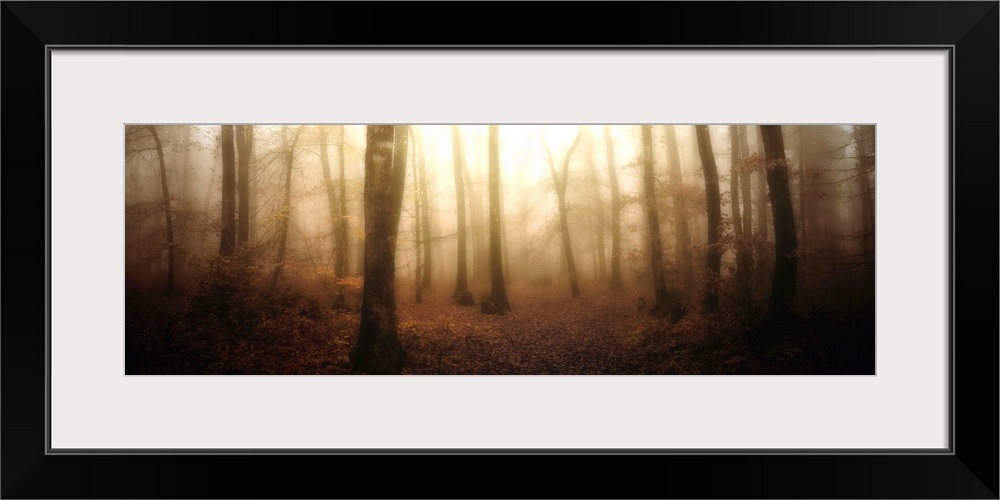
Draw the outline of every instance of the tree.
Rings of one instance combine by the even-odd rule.
[[[233,125],[221,125],[221,139],[223,171],[222,178],[222,201],[221,205],[222,211],[220,245],[220,256],[230,256],[235,252],[236,234],[236,175],[235,156],[233,140]]]
[[[451,129],[457,212],[457,237],[458,241],[457,254],[457,265],[456,286],[453,297],[458,305],[475,305],[471,292],[468,288],[467,238],[466,227],[465,198],[463,175],[465,158],[458,125],[452,125]]]
[[[580,294],[576,267],[573,255],[568,222],[568,210],[566,202],[566,190],[568,178],[569,163],[573,153],[580,141],[583,127],[580,126],[573,142],[565,154],[563,162],[561,175],[557,173],[551,151],[543,136],[542,141],[547,157],[550,170],[558,200],[559,218],[559,226],[561,234],[563,253],[569,276],[571,294],[574,298]]]
[[[501,200],[500,179],[498,125],[489,125],[489,213],[489,251],[491,274],[491,294],[489,307],[484,306],[484,312],[500,315],[506,314],[510,309],[504,278],[501,241],[501,215],[500,204]]]
[[[339,129],[338,160],[339,168],[339,224],[336,230],[338,234],[339,245],[335,247],[334,260],[334,272],[336,276],[343,277],[348,275],[349,262],[348,239],[350,232],[346,200],[347,196],[346,189],[345,158],[345,126],[340,124]]]
[[[250,160],[253,154],[254,140],[254,130],[253,125],[236,125],[235,130],[235,143],[238,156],[237,175],[239,201],[238,220],[238,231],[237,244],[242,248],[249,240],[250,214],[250,179],[249,170]]]
[[[695,125],[699,153],[704,173],[705,180],[707,219],[707,233],[706,272],[703,299],[703,306],[711,312],[718,308],[718,279],[720,271],[721,259],[719,244],[719,226],[721,222],[721,203],[717,169],[709,130],[707,125]]]
[[[332,232],[334,236],[334,251],[333,268],[335,276],[342,277],[342,269],[338,269],[343,252],[343,248],[346,244],[346,239],[342,239],[342,234],[340,228],[343,216],[340,211],[341,205],[337,199],[336,187],[332,177],[328,153],[328,140],[329,130],[328,126],[320,125],[318,129],[319,154],[327,199]]]
[[[767,184],[771,197],[772,214],[775,236],[774,271],[767,316],[773,317],[789,313],[796,295],[797,277],[797,242],[794,215],[788,179],[788,170],[781,125],[760,125],[759,129],[765,151]]]
[[[674,211],[674,219],[676,243],[676,262],[683,280],[684,286],[688,294],[691,294],[693,278],[693,266],[690,247],[691,243],[687,204],[679,156],[679,150],[674,125],[667,125],[665,129],[668,166],[670,183],[672,187]]]
[[[680,315],[672,310],[677,305],[668,291],[663,266],[663,256],[658,213],[656,199],[656,181],[653,166],[654,161],[653,156],[652,134],[650,125],[641,125],[643,174],[645,199],[645,209],[649,234],[650,261],[654,287],[655,303],[652,309],[653,314],[659,316],[665,316],[672,313],[675,319]]]
[[[424,288],[430,288],[431,284],[432,258],[432,239],[430,206],[430,199],[428,195],[427,167],[424,154],[423,143],[419,128],[411,127],[412,139],[415,143],[417,155],[416,161],[419,162],[419,195],[421,202],[419,217],[423,228],[422,232],[423,240],[423,256],[422,273],[420,285]]]
[[[414,234],[415,270],[414,274],[415,294],[414,299],[417,304],[422,303],[422,287],[421,279],[423,262],[421,252],[421,211],[421,198],[420,183],[421,185],[420,173],[418,164],[422,162],[422,157],[418,157],[416,150],[416,141],[414,137],[414,128],[409,126],[410,142],[412,157],[411,163],[413,174],[413,182],[414,218],[413,222]]]
[[[395,291],[395,258],[397,234],[406,176],[407,142],[408,131],[406,126],[368,125],[367,130],[367,144],[365,154],[365,182],[364,186],[365,228],[365,260],[364,285],[358,337],[348,356],[355,371],[376,374],[397,374],[401,372],[406,354],[398,339]]]
[[[731,148],[730,179],[731,202],[734,232],[736,247],[736,265],[737,287],[740,297],[745,304],[750,302],[750,260],[749,253],[744,235],[744,228],[750,225],[745,212],[741,218],[740,207],[740,187],[739,182],[740,178],[739,167],[743,156],[740,141],[740,135],[738,126],[732,124],[729,128]]]
[[[168,295],[174,293],[175,267],[175,249],[170,195],[168,187],[165,163],[162,145],[155,126],[148,126],[147,128],[154,142],[158,160],[160,181],[163,198],[163,202],[166,231],[166,242],[168,257],[168,262],[166,292]]]
[[[751,175],[749,169],[742,169],[740,176],[740,184],[743,208],[742,215],[742,235],[745,240],[749,241],[753,234],[752,223],[752,206],[751,183]],[[747,136],[746,125],[740,125],[738,129],[739,133],[741,154],[741,161],[750,155],[750,151]]]
[[[611,277],[610,286],[614,289],[622,288],[621,269],[621,227],[620,220],[621,200],[619,186],[615,167],[614,148],[609,125],[604,125],[604,137],[608,172],[611,191],[611,224],[612,238],[611,261]]]
[[[281,132],[282,136],[283,154],[286,163],[283,206],[279,215],[279,246],[274,268],[270,282],[269,290],[273,290],[276,286],[283,268],[285,259],[291,211],[291,183],[295,146],[304,127],[299,127],[296,131],[290,144],[287,139],[287,126],[282,126]]]
[[[584,148],[584,154],[588,172],[591,179],[590,185],[591,189],[591,196],[593,200],[594,216],[595,221],[598,263],[598,269],[597,276],[600,281],[606,280],[605,232],[604,206],[601,194],[599,179],[595,162],[593,155],[593,140],[591,135],[589,129],[585,129]]]

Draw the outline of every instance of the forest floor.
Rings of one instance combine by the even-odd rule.
[[[505,316],[483,315],[478,306],[457,306],[446,293],[425,292],[422,304],[415,304],[412,295],[398,299],[399,337],[408,357],[402,374],[557,374],[572,375],[623,374],[875,374],[875,325],[873,316],[845,319],[792,317],[781,324],[747,324],[724,310],[712,315],[690,314],[676,324],[653,317],[639,307],[637,293],[592,291],[574,299],[554,288],[515,287],[510,293],[512,311]],[[358,331],[359,313],[326,307],[305,294],[294,292],[281,293],[243,308],[227,305],[228,316],[196,315],[190,297],[168,297],[146,292],[130,292],[126,298],[126,374],[350,374],[348,353]]]

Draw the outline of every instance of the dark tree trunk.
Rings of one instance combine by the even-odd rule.
[[[597,244],[596,246],[598,271],[597,276],[600,281],[607,279],[606,268],[605,231],[605,226],[604,205],[601,193],[599,178],[593,154],[593,139],[588,129],[584,140],[585,156],[589,176],[591,177],[591,195],[593,199],[595,216],[596,236]]]
[[[367,144],[365,156],[365,260],[364,286],[358,338],[350,353],[352,368],[358,372],[377,374],[397,374],[401,372],[405,357],[405,353],[398,339],[395,291],[395,264],[396,242],[406,174],[407,140],[407,126],[390,126],[368,125],[367,130]]]
[[[664,316],[670,313],[671,306],[670,302],[671,298],[667,289],[664,271],[662,245],[656,197],[656,182],[653,165],[654,164],[651,125],[641,125],[643,174],[645,201],[645,209],[649,234],[650,261],[654,287],[655,301],[652,311],[653,315]]]
[[[158,159],[161,189],[162,190],[164,214],[166,233],[166,243],[168,260],[167,267],[166,292],[168,295],[174,293],[175,269],[175,249],[172,218],[171,202],[167,179],[163,150],[161,142],[155,126],[149,126],[148,129],[154,141]]]
[[[472,234],[471,240],[472,258],[472,282],[478,285],[484,283],[488,268],[487,251],[483,231],[485,224],[483,220],[482,199],[477,194],[474,181],[467,161],[462,161],[463,175],[466,186],[469,222],[469,228]]]
[[[740,143],[738,126],[731,125],[729,129],[731,141],[731,157],[730,188],[732,195],[732,207],[734,231],[736,246],[736,266],[737,290],[742,304],[748,304],[750,297],[750,260],[746,240],[743,236],[743,227],[748,226],[749,222],[740,213],[740,203],[739,168],[743,155],[743,151]]]
[[[768,312],[768,316],[772,317],[790,312],[796,294],[797,274],[797,243],[795,223],[789,186],[787,161],[785,155],[781,125],[760,125],[759,129],[764,145],[767,168],[766,172],[771,201],[775,235],[774,271]]]
[[[221,125],[221,140],[223,171],[222,178],[222,201],[221,205],[222,211],[220,245],[220,256],[230,256],[235,252],[236,234],[236,172],[233,131],[233,125]]]
[[[295,146],[302,130],[301,126],[296,132],[290,145],[287,140],[287,126],[282,126],[282,140],[286,167],[285,174],[284,199],[281,211],[279,215],[279,246],[274,268],[270,282],[269,290],[273,291],[276,286],[283,268],[287,247],[287,240],[291,211],[291,180]]]
[[[337,266],[339,264],[338,257],[343,251],[346,241],[341,239],[340,222],[341,216],[339,212],[340,205],[337,199],[336,192],[336,187],[332,177],[328,153],[328,141],[329,129],[325,125],[320,125],[318,131],[319,153],[326,193],[328,200],[328,208],[331,226],[331,231],[334,237],[333,260],[333,268],[335,276],[342,277]]]
[[[611,224],[612,238],[611,261],[611,275],[610,286],[614,289],[622,288],[621,267],[621,232],[620,217],[621,203],[619,186],[616,172],[613,141],[609,125],[604,125],[604,137],[608,172],[611,191]]]
[[[577,271],[573,254],[568,223],[568,210],[565,198],[568,176],[569,165],[572,154],[580,142],[582,131],[582,125],[573,142],[567,151],[564,158],[561,177],[556,171],[554,161],[550,150],[543,136],[543,145],[546,153],[558,200],[560,228],[564,258],[571,289],[571,294],[574,298],[580,294]]]
[[[501,200],[498,131],[498,125],[489,125],[489,132],[489,220],[489,238],[491,278],[491,304],[487,312],[500,315],[506,314],[510,309],[506,288],[503,269],[501,235],[501,213],[500,206]]]
[[[430,199],[428,195],[427,178],[427,168],[425,160],[422,137],[418,128],[410,128],[413,132],[413,139],[416,145],[417,157],[419,164],[419,174],[420,179],[419,186],[419,195],[421,199],[421,207],[419,215],[422,226],[423,244],[423,260],[421,282],[421,286],[425,288],[430,288],[432,279],[432,238],[430,204]]]
[[[465,194],[463,177],[464,173],[464,151],[458,126],[452,124],[451,129],[453,152],[453,164],[454,168],[457,214],[457,264],[456,285],[453,297],[458,305],[474,305],[474,301],[468,287],[467,239],[466,226]]]
[[[748,241],[752,238],[753,233],[752,224],[752,210],[751,175],[749,171],[745,171],[740,174],[740,184],[743,208],[742,213],[742,234],[744,239]],[[741,159],[750,155],[750,150],[747,137],[746,125],[739,125],[739,131],[741,150]]]
[[[684,286],[689,296],[693,287],[693,265],[690,247],[691,243],[687,204],[679,156],[679,151],[674,124],[665,126],[668,165],[670,182],[672,186],[673,193],[674,217],[676,244],[676,264],[679,269]]]
[[[798,191],[799,212],[798,216],[799,222],[799,238],[802,248],[809,248],[807,228],[807,224],[808,218],[806,206],[806,201],[808,194],[808,177],[806,171],[806,156],[804,144],[804,136],[806,132],[807,128],[800,125],[797,128],[798,135],[797,139],[798,169]]]
[[[708,126],[704,125],[695,125],[699,154],[702,164],[705,178],[707,221],[707,240],[705,280],[703,300],[703,305],[706,310],[713,311],[718,308],[718,279],[720,271],[721,258],[719,244],[719,227],[721,220],[721,214],[720,195],[717,169]]]
[[[757,223],[757,233],[762,241],[767,241],[769,232],[768,225],[769,214],[768,201],[768,197],[766,181],[766,171],[759,171],[755,177],[756,194],[755,195],[757,203],[756,210],[758,214]],[[757,151],[761,159],[765,159],[766,155],[760,132],[758,126],[757,137]]]
[[[250,182],[249,167],[254,145],[254,130],[252,125],[236,125],[235,130],[237,155],[238,153],[237,175],[239,204],[238,215],[238,232],[237,243],[240,248],[249,242],[250,224]]]
[[[345,130],[343,125],[339,125],[339,132],[338,158],[339,166],[339,224],[337,229],[338,235],[337,240],[341,243],[335,248],[334,259],[334,271],[336,276],[341,277],[347,276],[349,265],[349,255],[348,242],[350,231],[346,200],[347,195],[346,190],[345,156],[344,147],[344,138]]]
[[[189,209],[193,207],[192,192],[191,186],[192,182],[191,153],[190,155],[191,134],[192,126],[184,125],[183,145],[182,176],[180,194],[181,198]],[[186,279],[187,271],[187,257],[190,253],[192,242],[190,237],[191,227],[188,217],[181,217],[178,226],[179,234],[176,239],[180,244],[175,246],[175,258],[177,262],[177,273],[181,280]]]

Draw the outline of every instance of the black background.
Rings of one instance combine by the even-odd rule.
[[[246,3],[2,2],[2,25],[2,222],[8,236],[1,249],[8,272],[0,340],[2,435],[2,494],[4,498],[170,498],[443,497],[930,498],[998,498],[998,272],[998,93],[998,2],[562,3],[544,8],[537,3]],[[953,55],[953,249],[954,454],[909,456],[858,454],[785,455],[548,455],[527,453],[481,456],[441,454],[401,455],[45,455],[46,224],[46,45],[91,45],[451,45],[530,44],[647,45],[905,46],[954,45]]]

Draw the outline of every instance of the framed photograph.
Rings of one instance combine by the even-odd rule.
[[[574,7],[596,35],[569,34],[567,45],[486,40],[480,25],[452,26],[427,5],[315,4],[4,2],[4,164],[8,177],[8,263],[33,262],[45,275],[9,280],[3,345],[3,497],[266,497],[339,496],[868,497],[997,498],[997,316],[977,300],[995,298],[994,251],[998,154],[998,2],[842,3],[679,3]],[[558,23],[511,6],[489,16],[491,24],[540,34]],[[393,480],[374,485],[353,479],[374,468]],[[473,492],[425,467],[480,483]],[[303,473],[316,466],[335,471],[339,481]],[[441,43],[445,25],[463,44]]]

